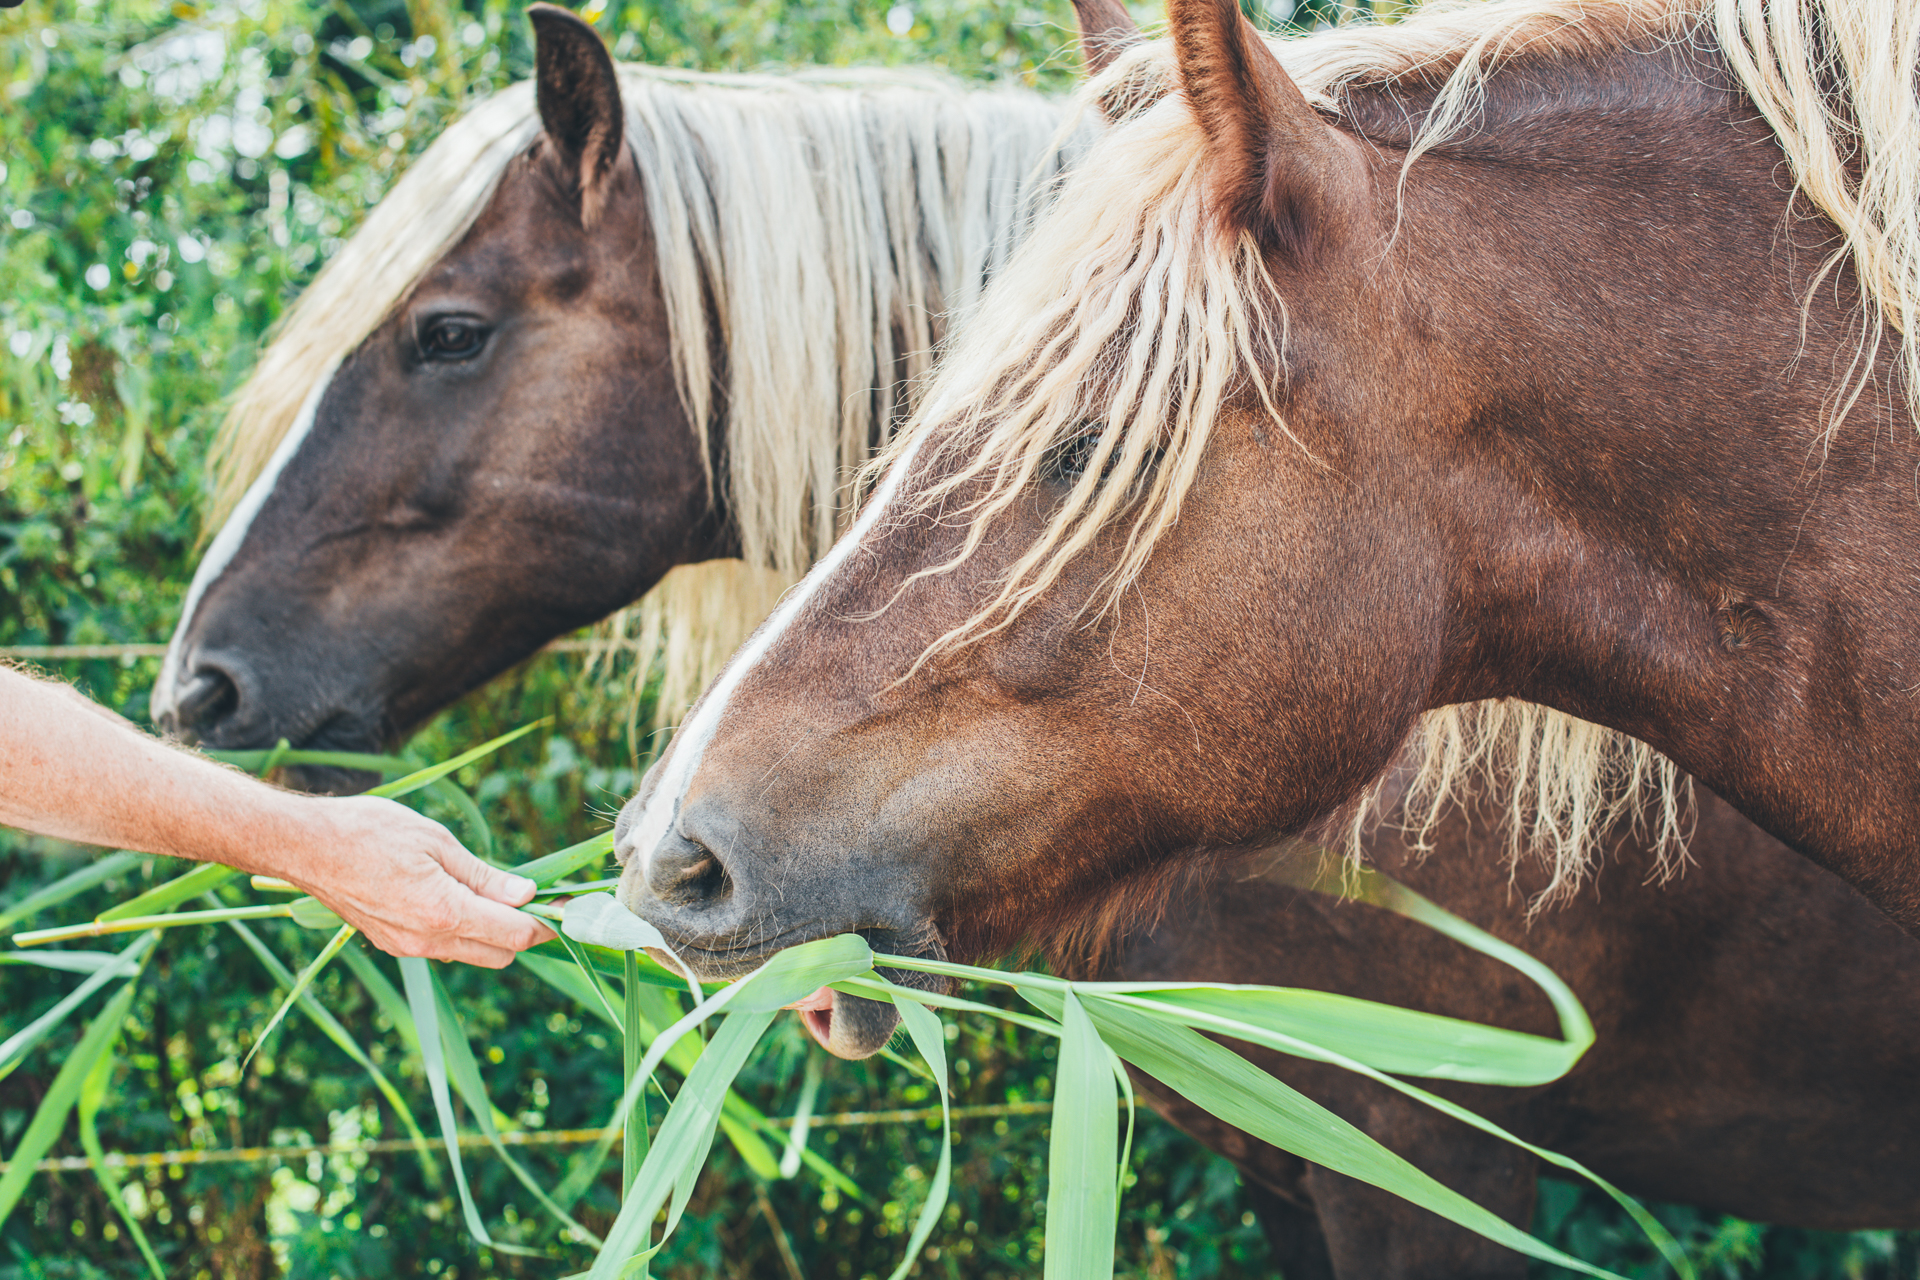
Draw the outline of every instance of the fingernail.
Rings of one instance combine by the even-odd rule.
[[[512,876],[511,881],[511,887],[516,892],[531,894],[537,890],[538,886],[536,882],[529,878],[522,876]]]

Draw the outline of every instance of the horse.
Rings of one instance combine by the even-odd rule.
[[[157,723],[212,746],[378,750],[545,643],[651,593],[640,612],[645,653],[666,635],[664,709],[683,703],[845,524],[845,480],[896,427],[949,324],[967,311],[1095,125],[1072,129],[1058,100],[1013,87],[967,88],[938,75],[855,70],[775,76],[702,74],[614,64],[593,28],[559,8],[535,5],[536,77],[482,101],[436,139],[299,299],[236,399],[216,444],[215,535],[197,568],[152,698]],[[347,771],[303,770],[308,786],[356,790]]]
[[[1393,824],[1367,837],[1367,854],[1389,874],[1549,964],[1576,992],[1596,1023],[1597,1042],[1567,1076],[1545,1087],[1431,1086],[1530,1142],[1575,1158],[1629,1193],[1761,1221],[1826,1230],[1920,1227],[1920,1110],[1913,1107],[1912,1082],[1920,1077],[1920,945],[1834,876],[1762,833],[1717,797],[1702,791],[1685,874],[1656,889],[1661,862],[1651,840],[1623,830],[1584,892],[1551,912],[1528,909],[1551,872],[1530,862],[1510,884],[1498,817],[1456,807],[1438,825],[1435,854],[1418,858]],[[1275,871],[1321,850],[1254,850],[1195,863],[1193,883],[1148,888],[1166,897],[1143,918],[1135,885],[1114,885],[1094,927],[1046,939],[1045,950],[1063,975],[1111,980],[1248,983],[1311,987],[1552,1036],[1558,1024],[1543,995],[1499,965],[1396,916],[1293,887]],[[1237,1129],[1136,1072],[1136,1083],[1157,1112],[1234,1162],[1280,1273],[1291,1280],[1526,1280],[1527,1259],[1378,1189],[1310,1164]],[[1244,1044],[1234,1048],[1462,1193],[1524,1227],[1532,1218],[1541,1161],[1354,1074]]]
[[[1607,819],[1640,814],[1671,849],[1684,825],[1684,772],[1857,889],[1910,933],[1920,926],[1915,635],[1920,601],[1903,549],[1920,536],[1914,298],[1920,294],[1913,5],[1792,0],[1497,0],[1269,44],[1228,0],[1172,0],[1167,39],[1128,51],[1083,91],[1114,116],[945,354],[916,419],[883,454],[857,521],[711,685],[616,823],[622,900],[709,975],[737,974],[782,947],[853,930],[896,953],[981,957],[1071,926],[1106,883],[1183,863],[1183,851],[1325,829],[1358,830],[1388,763],[1413,739],[1420,761],[1409,801],[1416,833],[1474,786],[1508,807],[1510,838],[1551,866],[1544,894],[1570,891]],[[893,1015],[845,1000],[844,1052],[877,1049]]]

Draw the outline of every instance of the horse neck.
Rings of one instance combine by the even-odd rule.
[[[1838,234],[1789,204],[1777,181],[1782,155],[1742,100],[1702,82],[1697,66],[1668,54],[1664,110],[1564,122],[1557,138],[1523,137],[1508,156],[1484,152],[1439,179],[1434,212],[1495,211],[1496,224],[1468,243],[1455,236],[1427,261],[1460,322],[1448,329],[1448,355],[1487,391],[1472,425],[1473,481],[1450,504],[1456,601],[1473,601],[1465,640],[1439,682],[1439,702],[1508,695],[1544,703],[1648,741],[1777,835],[1862,888],[1910,931],[1920,933],[1920,589],[1920,438],[1898,395],[1885,332],[1877,386],[1835,428],[1833,410],[1863,332],[1856,284],[1846,269],[1812,288]]]

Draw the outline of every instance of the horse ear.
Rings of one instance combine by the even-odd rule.
[[[565,9],[538,2],[528,9],[536,40],[536,96],[541,121],[560,158],[573,170],[583,226],[594,226],[608,198],[612,177],[622,151],[624,112],[616,71],[606,46],[594,28]]]
[[[1109,66],[1120,53],[1140,39],[1140,28],[1125,8],[1121,0],[1073,0],[1079,31],[1079,40],[1088,76],[1097,76]]]
[[[1364,206],[1365,174],[1357,152],[1313,110],[1265,41],[1241,13],[1236,0],[1168,0],[1169,24],[1184,92],[1218,161],[1220,212],[1231,223],[1302,257],[1338,238]]]

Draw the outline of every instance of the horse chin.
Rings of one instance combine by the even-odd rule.
[[[831,1054],[851,1061],[872,1056],[888,1045],[902,1018],[890,1003],[858,997],[823,987],[792,1006],[813,1038]],[[921,959],[944,960],[945,949],[931,925],[907,947],[900,946],[905,936],[893,930],[865,931],[870,943],[883,952],[894,951]],[[895,988],[944,994],[951,985],[948,978],[916,971],[883,968],[876,971]]]
[[[887,1045],[901,1020],[895,1007],[885,1003],[823,989],[801,1004],[799,1014],[808,1031],[823,1048],[840,1058],[854,1060],[871,1057]]]

